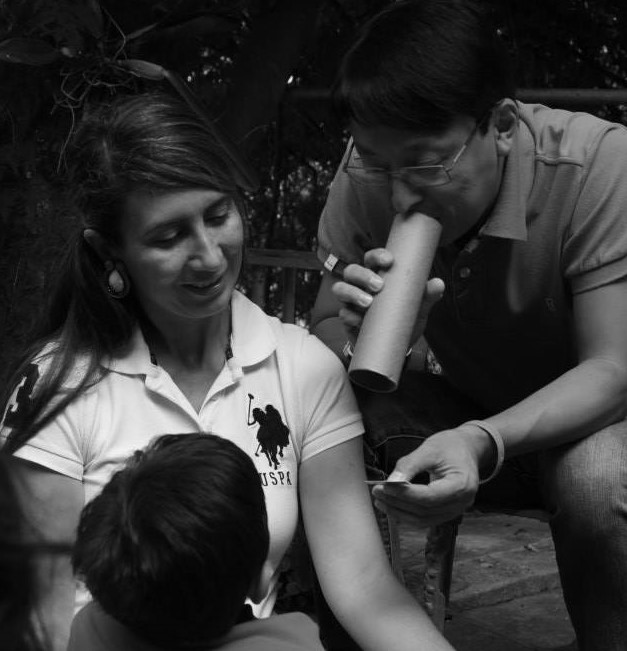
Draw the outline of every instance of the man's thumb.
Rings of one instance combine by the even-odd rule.
[[[388,478],[388,481],[407,481],[411,483],[418,483],[425,484],[429,483],[429,479],[428,468],[421,454],[416,454],[419,450],[398,460],[394,469]]]

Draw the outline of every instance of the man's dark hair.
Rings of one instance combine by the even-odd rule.
[[[115,474],[97,497],[85,507],[81,517],[73,559],[74,568],[103,610],[142,637],[159,645],[203,644],[226,633],[237,620],[251,586],[258,578],[268,552],[269,540],[264,494],[256,469],[251,459],[232,442],[211,434],[163,435],[144,451],[136,452],[124,468]]]
[[[515,90],[506,48],[497,33],[487,7],[477,0],[407,0],[393,3],[368,22],[343,60],[333,90],[334,105],[343,121],[352,120],[364,126],[384,126],[421,132],[441,132],[447,129],[456,117],[467,115],[479,120],[496,102],[505,97],[514,97]]]

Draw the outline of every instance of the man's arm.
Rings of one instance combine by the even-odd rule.
[[[317,297],[312,311],[310,327],[310,332],[315,335],[324,343],[339,357],[341,361],[345,362],[342,350],[347,340],[348,333],[339,315],[341,304],[331,289],[337,280],[331,273],[324,271]]]
[[[507,456],[544,449],[579,440],[626,417],[627,413],[627,339],[624,325],[627,321],[627,279],[574,295],[574,321],[579,364],[514,406],[485,420],[500,431]],[[463,511],[473,500],[476,492],[480,467],[487,468],[494,462],[493,443],[487,434],[473,424],[433,434],[420,448],[400,460],[391,476],[395,479],[410,478],[423,471],[431,472],[431,484],[424,486],[414,485],[392,493],[377,486],[374,492],[380,505],[389,513],[416,518],[426,524],[444,521]]]

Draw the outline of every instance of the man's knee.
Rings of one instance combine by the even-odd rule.
[[[603,533],[610,535],[627,525],[627,421],[622,421],[575,443],[548,451],[545,456],[544,488],[548,507],[554,521],[568,528],[569,535],[603,537]]]

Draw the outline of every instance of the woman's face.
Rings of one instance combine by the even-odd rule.
[[[121,245],[115,252],[125,265],[129,274],[133,290],[148,318],[157,326],[163,321],[198,320],[213,317],[227,309],[241,269],[244,237],[242,218],[232,198],[219,191],[207,189],[191,189],[158,194],[138,191],[130,194],[124,204],[120,233]]]

